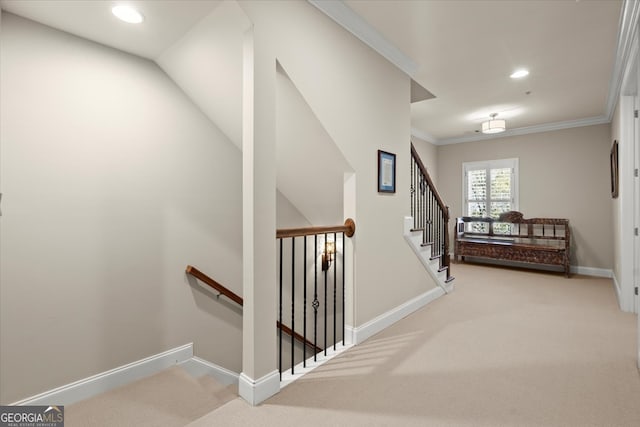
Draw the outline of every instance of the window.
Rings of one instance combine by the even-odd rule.
[[[465,216],[498,218],[501,213],[518,209],[518,158],[508,159],[463,163],[464,200],[463,204]],[[494,232],[501,232],[505,233],[509,231],[508,225],[495,225]]]

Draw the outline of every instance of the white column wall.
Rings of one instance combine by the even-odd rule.
[[[410,78],[397,68],[307,2],[284,2],[240,1],[240,5],[257,27],[262,24],[264,39],[296,87],[355,172],[355,192],[353,196],[358,215],[356,236],[357,246],[353,267],[355,316],[353,326],[361,325],[436,286],[403,239],[403,221],[410,208],[409,177],[410,145]],[[379,149],[397,154],[396,193],[391,195],[377,193],[377,153]],[[305,163],[314,159],[300,159],[301,174]]]
[[[244,299],[243,322],[243,344],[242,371],[239,388],[240,395],[251,404],[259,403],[279,390],[279,376],[276,363],[276,239],[276,168],[275,145],[275,105],[276,63],[258,29],[254,28],[245,34],[243,73],[243,289]]]

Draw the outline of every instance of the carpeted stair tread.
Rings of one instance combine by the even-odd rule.
[[[192,377],[184,370],[176,366],[151,376],[83,401],[65,407],[65,419],[67,427],[80,426],[84,427],[153,426],[161,427],[182,426],[205,415],[235,397],[229,398],[226,386],[215,385],[218,393],[212,393],[214,386],[212,382],[207,379],[207,387],[203,386],[199,380]]]

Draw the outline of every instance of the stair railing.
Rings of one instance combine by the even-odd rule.
[[[423,235],[422,246],[431,246],[431,260],[439,259],[439,271],[446,271],[446,282],[452,280],[450,268],[449,239],[449,208],[445,204],[436,189],[434,184],[416,150],[413,144],[411,144],[411,212],[414,222],[413,230],[421,230]]]
[[[285,312],[292,331],[298,330],[305,341],[310,340],[313,344],[313,348],[323,348],[325,357],[331,345],[335,351],[341,342],[344,347],[345,327],[345,237],[352,237],[355,232],[355,222],[348,218],[343,225],[285,229],[279,229],[276,233],[279,263],[278,274],[278,318],[280,323],[284,322]],[[282,328],[279,332],[279,370],[282,379],[284,343]],[[294,343],[291,339],[289,351],[291,371],[293,376],[296,363]],[[302,350],[302,367],[307,368],[307,345]],[[319,352],[315,351],[312,356],[315,362]],[[285,310],[285,299],[290,308]],[[322,324],[317,320],[320,314]],[[300,328],[300,316],[303,322]]]
[[[200,271],[196,268],[190,265],[186,266],[186,273],[201,281],[219,293],[218,296],[223,295],[243,307],[243,298],[226,287]],[[285,325],[278,321],[276,325],[279,331],[283,332],[298,341],[312,348],[318,352],[322,351],[322,349],[316,346],[311,342]]]

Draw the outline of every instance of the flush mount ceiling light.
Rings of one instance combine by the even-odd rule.
[[[116,17],[125,22],[129,23],[133,23],[135,24],[143,22],[144,18],[142,14],[130,6],[124,5],[118,5],[112,8],[112,12]]]
[[[528,74],[529,76],[529,71],[525,69],[518,69],[509,76],[513,79],[518,79],[526,77]]]
[[[506,121],[501,119],[496,119],[498,113],[494,113],[490,115],[491,119],[482,123],[482,127],[481,130],[483,134],[493,134],[503,132],[506,130]]]

